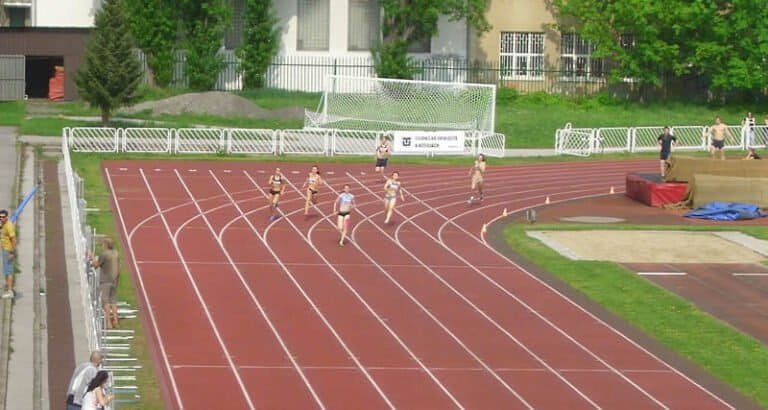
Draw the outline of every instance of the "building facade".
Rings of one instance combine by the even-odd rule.
[[[77,91],[74,81],[74,73],[78,70],[83,58],[89,31],[93,24],[95,15],[101,4],[101,0],[0,0],[0,55],[21,55],[25,57],[24,77],[25,85],[25,96],[31,98],[48,98],[52,96],[49,86],[56,71],[56,67],[63,67],[64,76],[63,87],[64,99],[70,100],[77,97]]]

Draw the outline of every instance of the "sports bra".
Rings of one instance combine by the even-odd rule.
[[[349,193],[342,193],[339,198],[340,205],[350,205],[354,199],[354,195],[353,195]]]

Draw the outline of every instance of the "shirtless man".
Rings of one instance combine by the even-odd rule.
[[[711,145],[710,150],[711,158],[715,158],[715,151],[720,151],[720,159],[725,159],[725,154],[724,150],[725,138],[731,136],[731,135],[726,124],[722,123],[721,119],[718,115],[715,119],[715,124],[711,126],[709,131],[711,138]]]

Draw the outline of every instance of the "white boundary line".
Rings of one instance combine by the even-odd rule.
[[[637,275],[644,276],[683,276],[688,274],[685,272],[637,272],[636,271]]]
[[[389,234],[370,220],[373,216],[382,213],[378,212],[366,217],[364,221],[370,221],[371,225],[375,226],[384,236],[388,238],[418,263],[442,284],[449,289],[464,302],[485,319],[494,327],[515,343],[530,355],[533,359],[541,364],[584,400],[596,409],[601,407],[593,401],[583,392],[565,378],[530,348],[516,337],[510,333],[507,329],[492,318],[441,276],[431,267],[404,246],[397,237],[397,233],[401,227],[405,225],[403,221],[398,227],[395,235]],[[372,195],[377,196],[373,191],[359,181],[356,181],[360,186],[369,191]],[[401,212],[395,209],[395,211],[407,220],[408,218]],[[420,202],[413,194],[408,195]],[[419,226],[414,224],[415,227],[421,229]],[[468,263],[466,267],[472,267]]]
[[[290,219],[284,218],[292,227],[316,253],[355,296],[358,300],[400,345],[415,362],[419,365],[458,408],[463,409],[464,407],[458,401],[410,349],[390,326],[375,311],[367,302],[338,271],[300,230]],[[269,231],[273,225],[271,225],[264,230],[263,236],[265,244],[267,247]],[[244,174],[260,191],[261,189],[253,178],[244,170]],[[286,180],[301,197],[303,194],[287,177]],[[394,405],[384,396],[390,406],[394,409]],[[378,390],[379,388],[371,378],[370,380]],[[275,258],[279,260],[270,247],[269,248]],[[350,355],[357,361],[356,357],[349,351]],[[371,377],[367,372],[365,373],[369,378]],[[249,220],[248,224],[252,226]],[[254,232],[257,232],[254,226]],[[327,186],[332,189],[330,185]],[[293,211],[297,213],[300,211]],[[358,363],[362,367],[362,364]]]
[[[240,215],[232,219],[222,228],[217,237],[221,247],[225,246],[221,239],[226,231],[236,221],[242,220],[246,223],[279,265],[290,280],[311,307],[316,314],[325,325],[350,358],[356,365],[356,369],[360,370],[367,380],[390,408],[395,408],[388,397],[344,341],[338,332],[331,324],[324,314],[320,310],[315,302],[309,295],[291,272],[291,271],[282,261],[272,247],[268,243],[266,229],[263,234],[260,234],[241,207],[230,196],[229,200]],[[211,170],[209,173],[218,187],[226,194],[227,190]],[[263,196],[268,196],[250,176],[247,171],[243,170],[244,175],[250,180]]]
[[[139,266],[136,264],[136,260],[131,242],[133,231],[129,234],[127,230],[127,226],[124,219],[121,206],[115,195],[115,191],[109,170],[105,168],[104,170],[109,188],[113,199],[117,214],[127,242],[127,251],[130,252],[138,284],[148,308],[147,309],[154,334],[157,339],[161,357],[170,381],[172,393],[180,410],[185,408],[174,376],[172,368],[169,362],[162,336],[161,336],[153,310],[149,308],[150,304],[150,300],[141,275]]]
[[[764,276],[768,276],[768,272],[763,272],[759,273],[732,273],[733,276],[758,276],[756,277]]]
[[[497,204],[485,206],[464,212],[449,219],[443,226],[454,225],[460,230],[464,232],[470,237],[482,243],[491,251],[507,261],[526,275],[547,288],[577,308],[621,337],[637,348],[656,360],[704,392],[729,408],[733,409],[734,407],[712,392],[702,386],[680,371],[649,351],[645,348],[577,303],[530,272],[498,251],[485,240],[485,236],[482,231],[479,238],[469,232],[463,227],[455,222],[456,219],[490,206],[500,206]],[[565,198],[551,203],[562,203],[574,200],[605,196],[602,192],[600,194],[580,196],[581,197]],[[532,207],[536,205],[530,205],[508,211],[511,213],[519,212]],[[489,220],[486,224],[489,225],[504,217],[500,215]]]
[[[175,175],[197,210],[198,214],[209,229],[210,233],[217,242],[230,266],[238,278],[242,287],[248,294],[251,300],[255,305],[267,324],[285,354],[296,370],[308,389],[311,395],[320,408],[325,409],[324,405],[296,361],[295,357],[290,350],[276,328],[263,306],[250,287],[233,259],[220,239],[217,235],[206,214],[201,207],[177,169],[174,170]],[[181,235],[182,229],[181,227],[174,236],[174,242],[178,241],[176,235]],[[234,201],[229,193],[224,190],[229,201]]]

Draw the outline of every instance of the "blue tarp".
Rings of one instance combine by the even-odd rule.
[[[768,214],[762,212],[757,205],[744,203],[716,202],[710,202],[685,214],[684,217],[703,219],[707,219],[725,221],[752,219],[768,216]]]

